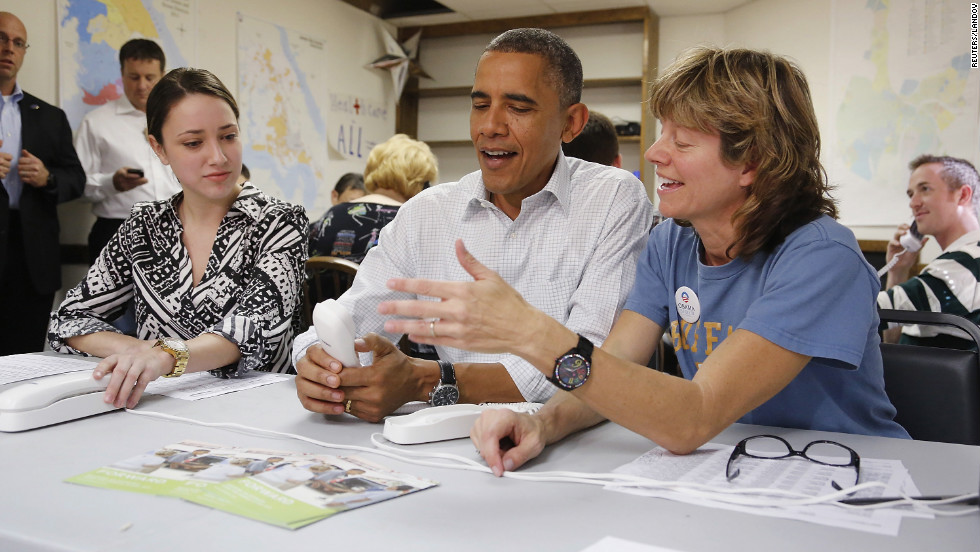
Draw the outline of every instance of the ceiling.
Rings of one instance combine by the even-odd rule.
[[[731,9],[748,3],[753,0],[440,0],[436,2],[432,0],[342,0],[352,5],[382,18],[395,26],[417,26],[450,23],[457,23],[476,20],[530,16],[604,9],[647,6],[660,17],[724,13]],[[452,11],[446,13],[431,13],[438,10],[438,3]]]

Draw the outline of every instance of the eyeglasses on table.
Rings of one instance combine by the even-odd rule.
[[[853,449],[835,441],[825,440],[818,440],[810,442],[801,450],[794,450],[789,442],[778,436],[765,434],[753,436],[741,440],[735,447],[728,461],[726,469],[726,477],[730,481],[739,476],[740,470],[737,464],[739,459],[743,457],[759,459],[779,460],[800,457],[818,464],[832,467],[843,468],[853,467],[855,471],[855,486],[860,478],[860,457]],[[840,487],[834,482],[835,487]]]

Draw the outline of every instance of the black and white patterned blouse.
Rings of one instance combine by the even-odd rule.
[[[66,338],[103,331],[117,331],[109,322],[122,315],[131,299],[134,303],[138,338],[146,340],[162,337],[189,339],[205,333],[216,333],[237,344],[241,352],[240,363],[212,371],[215,375],[236,376],[248,370],[291,372],[290,350],[298,325],[308,238],[308,220],[303,208],[273,199],[247,183],[221,223],[201,282],[194,287],[190,258],[181,238],[184,229],[176,213],[183,193],[162,201],[139,203],[87,273],[52,316],[48,337],[52,350],[83,355],[65,343]]]

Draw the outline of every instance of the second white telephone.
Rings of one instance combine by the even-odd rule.
[[[101,380],[93,379],[91,371],[86,370],[46,376],[10,385],[0,391],[0,432],[18,432],[89,416],[117,409],[118,408],[103,401],[104,391],[110,378],[105,377]]]

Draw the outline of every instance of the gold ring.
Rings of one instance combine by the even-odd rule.
[[[437,338],[438,336],[436,333],[435,328],[436,320],[432,320],[431,322],[430,320],[430,331],[431,335],[433,338]]]
[[[351,411],[351,405],[352,401],[351,400],[347,400],[346,402],[345,409],[345,413],[350,413]]]

